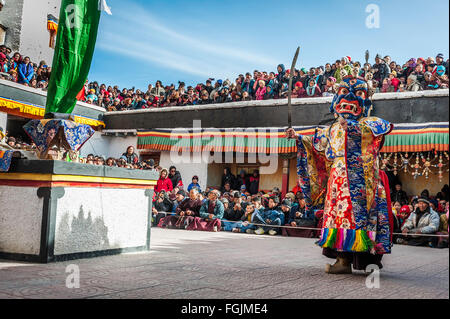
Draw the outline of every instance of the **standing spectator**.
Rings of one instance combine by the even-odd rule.
[[[139,161],[139,156],[134,152],[134,148],[133,146],[129,146],[127,149],[126,153],[123,153],[121,157],[121,158],[125,159],[126,163],[129,164],[137,164]]]
[[[200,185],[198,184],[199,180],[198,176],[194,175],[192,179],[192,183],[190,184],[189,185],[187,189],[189,193],[192,190],[190,189],[197,188],[198,192],[202,192]]]
[[[9,59],[7,58],[6,51],[6,46],[2,45],[0,47],[0,72],[5,72],[9,71],[5,69],[5,65],[6,65]]]
[[[255,170],[252,175],[249,179],[248,191],[250,194],[251,195],[256,195],[259,191],[259,184],[260,180],[259,171],[257,170]]]
[[[256,95],[256,100],[264,100],[264,96],[266,92],[265,80],[259,80],[258,82],[259,86],[256,92],[255,97]]]
[[[34,68],[32,64],[29,57],[25,57],[23,61],[18,67],[18,83],[24,84],[28,86],[29,86],[32,79],[34,75]]]
[[[182,188],[183,186],[181,175],[179,171],[178,172],[175,166],[171,166],[169,170],[169,173],[168,178],[171,180],[173,188],[178,187]]]
[[[383,80],[388,77],[389,73],[389,69],[384,60],[382,60],[380,55],[378,54],[377,53],[375,60],[376,63],[373,66],[374,73],[373,76],[375,80],[379,83],[383,83]]]
[[[230,191],[226,189],[225,186],[226,183],[229,183],[230,187],[231,188],[235,187],[235,178],[233,174],[231,172],[230,168],[226,167],[224,170],[224,173],[222,177],[221,186],[222,191],[225,191],[227,192]]]
[[[391,192],[391,202],[393,203],[398,202],[402,205],[404,205],[408,203],[408,197],[405,191],[403,189],[402,191],[402,186],[401,182],[397,182],[395,185],[395,189]]]
[[[158,182],[157,180],[157,185],[155,189],[155,192],[158,193],[164,190],[166,192],[171,192],[173,188],[172,183],[172,181],[166,176],[168,176],[168,172],[167,169],[162,169],[160,173],[160,176]]]

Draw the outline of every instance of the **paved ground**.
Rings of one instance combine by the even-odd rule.
[[[330,260],[320,255],[320,249],[313,244],[315,240],[300,238],[272,237],[229,233],[209,233],[152,229],[152,251],[148,253],[131,254],[44,265],[0,261],[0,298],[181,298],[185,299],[206,298],[216,299],[239,298],[423,298],[449,298],[449,250],[400,246],[394,246],[394,253],[384,259],[385,268],[381,272],[379,289],[367,289],[366,276],[361,272],[351,275],[328,275],[323,272],[324,264]],[[80,268],[80,289],[66,289],[66,265],[75,264]]]

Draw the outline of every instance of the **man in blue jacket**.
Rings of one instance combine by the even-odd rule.
[[[260,215],[262,219],[261,223],[268,225],[279,226],[284,225],[284,221],[285,217],[283,213],[278,206],[277,197],[273,197],[269,199],[268,207],[260,212]],[[281,232],[281,228],[275,227],[263,226],[256,230],[255,233],[260,235],[267,232],[269,235],[274,236]]]
[[[23,61],[18,67],[18,83],[29,85],[34,75],[34,69],[29,57],[25,57]]]

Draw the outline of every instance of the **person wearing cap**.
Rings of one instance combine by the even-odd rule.
[[[195,187],[196,188],[197,188],[199,192],[202,192],[201,188],[198,182],[199,182],[199,180],[198,175],[197,177],[196,175],[192,177],[192,183],[189,184],[187,190],[189,193],[191,189]]]
[[[175,213],[179,205],[185,200],[187,195],[185,191],[183,190],[178,190],[176,194],[175,195],[175,200],[173,200],[173,204],[172,213]]]
[[[154,159],[150,159],[146,161],[146,170],[155,171],[156,171],[155,167],[155,163]]]
[[[435,59],[435,63],[438,65],[443,65],[444,63],[444,55],[441,53],[437,54],[437,55]]]
[[[416,246],[421,246],[428,245],[433,243],[434,239],[425,235],[430,234],[435,234],[438,230],[440,221],[439,216],[431,207],[429,198],[425,197],[419,197],[417,207],[414,212],[411,213],[409,217],[406,221],[401,228],[402,232],[404,236],[402,241],[409,245]]]

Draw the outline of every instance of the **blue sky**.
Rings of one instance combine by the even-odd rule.
[[[158,0],[106,0],[114,13],[110,17],[103,12],[89,80],[122,87],[145,89],[148,84],[160,79],[166,85],[183,81],[190,85],[205,81],[208,77],[234,80],[238,74],[255,70],[276,71],[276,66],[280,63],[290,66],[296,47],[300,46],[301,50],[297,67],[319,66],[345,56],[351,56],[353,60],[364,61],[364,52],[369,49],[372,63],[376,54],[389,55],[396,61],[403,63],[411,57],[435,57],[438,52],[449,57],[449,0],[437,0],[425,2],[421,0],[326,0],[316,1],[290,0],[273,1],[259,0]],[[380,10],[380,29],[370,29],[366,27],[366,7],[370,4],[377,4]]]

